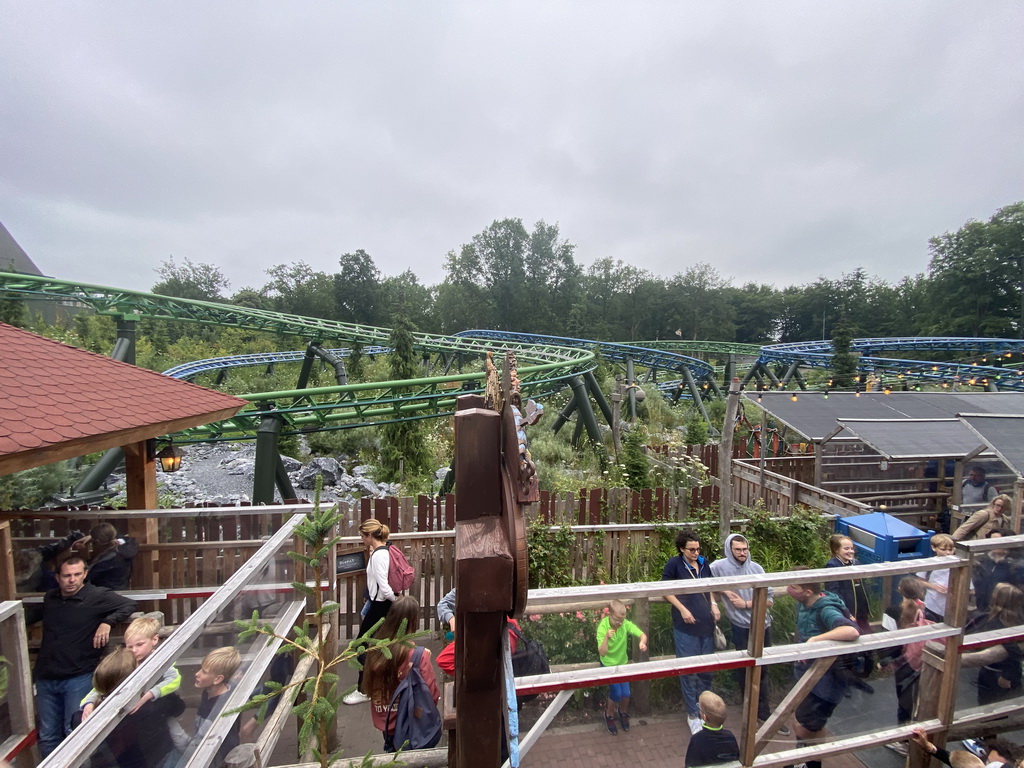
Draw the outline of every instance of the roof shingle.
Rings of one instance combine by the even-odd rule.
[[[5,459],[19,456],[17,468],[25,468],[26,454],[70,442],[62,457],[81,454],[67,453],[76,442],[83,448],[82,453],[100,450],[99,442],[119,446],[118,437],[127,438],[125,442],[151,437],[229,417],[247,404],[240,399],[79,349],[0,323],[0,474],[4,474]],[[53,461],[52,450],[46,453],[35,466]]]

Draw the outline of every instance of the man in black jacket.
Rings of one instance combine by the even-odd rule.
[[[48,756],[71,730],[71,717],[91,688],[92,674],[106,649],[112,626],[127,620],[136,608],[133,601],[105,588],[86,583],[87,565],[81,557],[72,556],[62,562],[58,570],[58,587],[47,592],[43,601],[43,637],[35,668],[39,740],[40,751],[43,757]]]

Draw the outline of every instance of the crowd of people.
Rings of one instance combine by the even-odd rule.
[[[96,526],[88,536],[74,536],[46,555],[56,586],[45,593],[41,607],[42,639],[35,667],[40,753],[45,757],[158,646],[160,626],[153,618],[135,618],[124,631],[124,647],[106,655],[112,629],[127,622],[136,610],[133,602],[99,581],[92,569],[124,589],[136,549],[110,526]],[[224,646],[207,654],[194,678],[200,698],[191,734],[177,722],[186,707],[179,693],[182,676],[173,664],[129,709],[92,758],[92,768],[170,768],[201,739],[223,705],[241,661],[237,648]],[[435,666],[452,676],[455,663],[455,590],[437,604],[438,619],[452,641],[437,658],[410,639],[363,653],[356,688],[342,699],[346,705],[369,704],[372,723],[381,733],[384,751],[396,750],[395,695],[413,675],[437,708],[441,696]],[[879,668],[895,675],[898,724],[913,721],[924,643],[911,643],[877,654],[847,653],[823,673],[796,709],[791,723],[776,724],[780,735],[794,734],[798,747],[822,740],[829,719],[854,685],[872,693],[866,678]],[[772,646],[772,610],[755,627],[754,590],[750,587],[669,594],[674,652],[680,658],[712,654],[726,643],[718,625],[725,618],[733,647],[746,650],[755,631],[764,647]],[[852,642],[873,631],[867,589],[859,579],[841,578],[823,583],[813,580],[789,585],[785,591],[797,604],[795,643]],[[399,593],[390,582],[389,528],[376,519],[364,520],[359,530],[367,550],[366,590],[359,633],[385,640],[418,632],[422,608],[414,598]],[[979,558],[972,573],[976,611],[965,632],[985,632],[1024,624],[1024,564],[1009,549],[992,549]],[[711,765],[738,759],[737,740],[725,726],[727,710],[709,672],[681,675],[679,681],[690,737],[685,766]],[[661,580],[688,583],[719,577],[746,577],[751,581],[766,571],[752,558],[749,539],[739,532],[725,538],[722,557],[710,563],[695,532],[684,528],[674,538],[675,555],[664,564]],[[1020,694],[1023,652],[1017,643],[998,643],[962,654],[961,666],[977,670],[978,703],[984,705]],[[889,611],[900,629],[944,620],[950,570],[941,568],[902,578],[897,586],[902,601]],[[613,599],[596,626],[596,658],[603,666],[619,666],[628,662],[630,637],[643,652],[649,643],[645,629],[629,619],[627,605]],[[624,682],[609,686],[604,711],[606,729],[613,735],[630,730],[630,685]],[[999,523],[1002,497],[995,494],[986,508],[961,525],[962,537],[1000,538],[1007,529]],[[857,565],[855,544],[847,535],[832,535],[827,569]],[[768,685],[760,685],[756,704],[759,725],[773,714]],[[935,556],[953,554],[956,535],[936,534],[930,541]],[[241,740],[238,720],[217,753],[220,760]],[[509,620],[509,643],[513,653],[521,637],[517,622]],[[746,672],[737,668],[734,679],[742,696],[746,682]],[[770,610],[777,595],[768,587],[766,608]],[[913,739],[931,753],[926,737]],[[806,768],[820,768],[820,761],[809,760]],[[890,746],[905,755],[905,743]],[[801,674],[807,663],[795,664]]]

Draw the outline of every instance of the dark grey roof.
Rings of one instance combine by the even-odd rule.
[[[1024,432],[1024,415],[1017,414],[1013,415],[962,413],[959,417],[967,427],[979,436],[1018,477],[1024,477],[1024,441],[1021,436]]]
[[[0,222],[0,271],[37,275],[43,274],[4,226]]]
[[[836,422],[887,459],[958,459],[977,452],[978,448],[986,446],[986,442],[960,420],[952,418],[928,420],[906,419],[866,420],[840,419]]]
[[[1003,414],[1024,415],[1024,393],[989,392],[918,392],[864,393],[857,395],[848,392],[832,393],[826,398],[821,392],[796,391],[797,398],[795,402],[791,399],[794,392],[763,392],[760,404],[772,417],[812,442],[819,442],[836,431],[838,419],[861,419],[874,420],[907,419],[926,420],[954,418],[959,414]],[[751,402],[758,403],[758,393],[747,390],[743,394]],[[839,438],[854,439],[848,430]]]

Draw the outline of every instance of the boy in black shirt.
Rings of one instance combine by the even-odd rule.
[[[727,712],[725,703],[721,697],[710,691],[704,691],[699,698],[699,709],[702,722],[702,729],[691,737],[685,757],[685,768],[722,764],[738,760],[739,756],[737,740],[732,732],[724,728]]]

